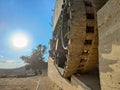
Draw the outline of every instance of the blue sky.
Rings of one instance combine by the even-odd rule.
[[[52,36],[52,28],[50,25],[50,24],[52,21],[53,11],[52,11],[54,8],[55,0],[0,0],[0,68],[13,68],[22,66],[23,64],[22,59],[21,61],[19,57],[23,55],[29,55],[31,54],[31,50],[37,46],[38,44],[42,44],[47,46],[49,50],[49,40]],[[28,46],[26,48],[17,50],[13,49],[12,46],[11,37],[18,32],[22,32],[23,33],[27,36],[29,37],[30,42]],[[48,53],[46,56],[46,60],[48,55]]]

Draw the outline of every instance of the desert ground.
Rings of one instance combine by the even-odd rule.
[[[16,77],[12,78],[14,77],[10,78],[0,78],[0,90],[63,90],[61,89],[54,83],[53,83],[47,75],[38,75],[40,76],[36,76],[24,78],[14,78]]]

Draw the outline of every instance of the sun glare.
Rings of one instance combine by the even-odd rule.
[[[29,40],[27,36],[28,35],[26,35],[22,33],[19,33],[12,36],[12,43],[15,48],[24,48],[28,46]]]

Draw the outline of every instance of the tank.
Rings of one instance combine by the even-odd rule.
[[[49,52],[50,57],[52,57],[54,61],[54,63],[57,69],[64,78],[68,78],[75,74],[80,73],[85,73],[93,71],[98,69],[98,36],[97,17],[97,11],[108,1],[106,0],[57,0],[56,3],[54,13],[53,32],[53,36],[51,40],[50,41],[50,54]]]

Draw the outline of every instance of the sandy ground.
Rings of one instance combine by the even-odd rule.
[[[53,83],[47,75],[41,75],[39,76],[30,77],[24,78],[0,78],[0,90],[62,90],[54,83]]]

